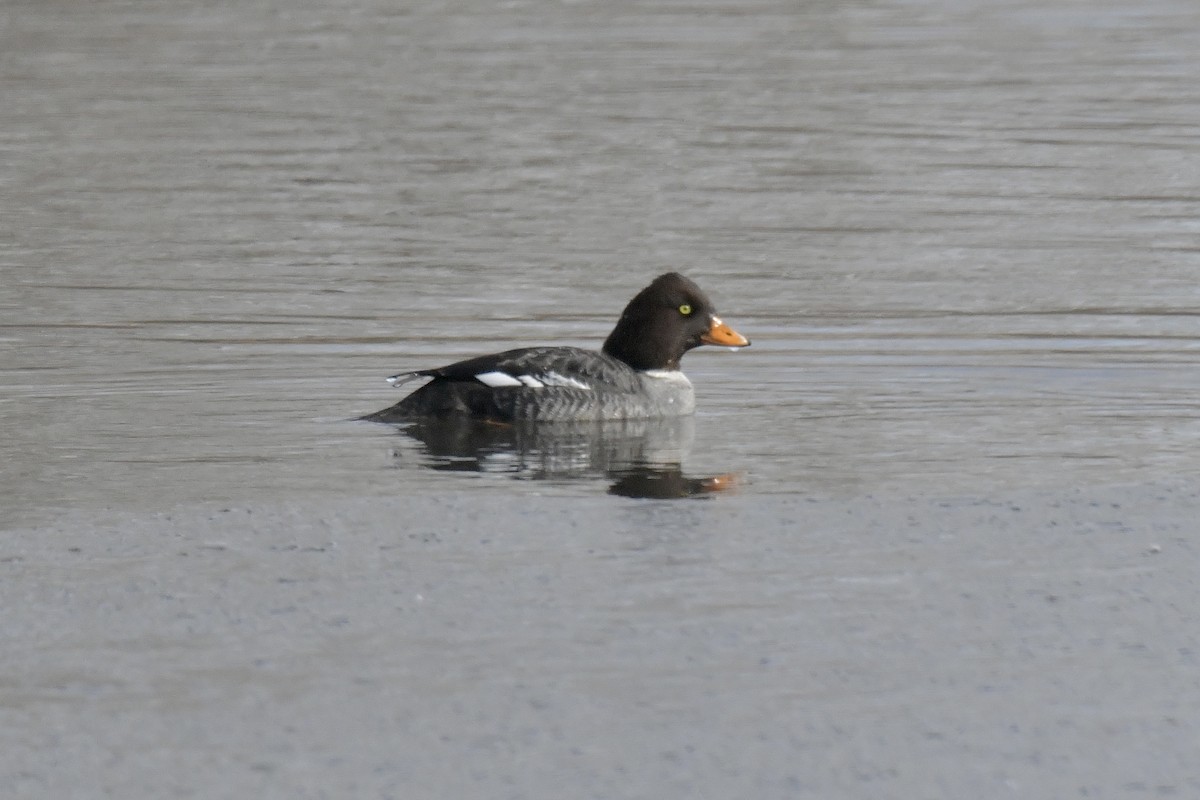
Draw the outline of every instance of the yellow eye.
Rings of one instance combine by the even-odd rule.
[[[678,309],[681,314],[686,316],[691,314],[693,309],[691,305],[687,304],[681,304]]]

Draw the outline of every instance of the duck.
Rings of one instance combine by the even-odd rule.
[[[692,414],[695,409],[694,387],[679,366],[684,353],[702,345],[717,345],[736,349],[750,346],[750,341],[718,317],[714,304],[695,282],[677,272],[668,272],[656,278],[631,299],[599,351],[570,346],[524,347],[467,359],[442,367],[404,372],[386,379],[396,388],[422,378],[432,379],[393,406],[362,418],[369,421],[393,423],[432,418],[482,420],[499,423],[550,423],[661,418]]]

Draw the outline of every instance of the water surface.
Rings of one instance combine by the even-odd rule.
[[[706,286],[726,318],[756,342],[745,352],[698,351],[685,359],[701,404],[687,470],[742,473],[746,493],[859,492],[887,486],[957,489],[1151,479],[1196,471],[1200,233],[1200,13],[1186,2],[1143,3],[681,4],[612,6],[589,4],[291,4],[288,10],[15,4],[4,13],[2,131],[3,419],[1,504],[10,518],[35,518],[62,508],[146,507],[305,493],[404,493],[430,490],[604,492],[603,479],[533,487],[495,475],[444,475],[394,455],[403,440],[387,429],[345,421],[396,401],[383,376],[509,346],[557,342],[598,346],[628,298],[658,272],[679,268]]]
[[[5,797],[541,797],[772,798],[1200,796],[1195,566],[1200,384],[1200,6],[1191,0],[502,2],[66,3],[20,0],[0,9],[0,762]],[[517,345],[599,345],[632,294],[668,268],[693,276],[753,346],[736,354],[706,347],[683,361],[699,393],[696,418],[598,440],[582,433],[550,440],[512,430],[401,431],[352,419],[397,402],[384,376]],[[693,491],[725,475],[738,492]]]

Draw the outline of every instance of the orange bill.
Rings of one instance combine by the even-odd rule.
[[[700,336],[701,341],[707,344],[735,347],[750,346],[750,341],[723,322],[720,318],[712,316],[710,329]]]

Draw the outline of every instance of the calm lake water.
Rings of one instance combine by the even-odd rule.
[[[611,481],[585,469],[565,480],[537,481],[524,471],[441,471],[415,438],[349,419],[396,402],[384,376],[510,346],[550,342],[599,346],[626,300],[657,273],[676,268],[697,279],[754,347],[738,353],[701,349],[684,360],[700,403],[682,465],[686,474],[738,473],[743,493],[859,493],[886,487],[972,492],[1005,485],[1112,483],[1193,474],[1200,465],[1200,345],[1200,6],[1179,0],[1098,3],[954,2],[918,3],[438,3],[291,3],[276,9],[225,5],[9,3],[0,35],[0,260],[2,264],[0,502],[6,522],[40,520],[63,509],[142,508],[317,493],[378,495],[443,490],[584,494],[607,492]]]
[[[1200,4],[1192,0],[763,0],[189,3],[6,1],[0,9],[0,782],[6,797],[731,798],[1199,797],[1195,523],[1200,510]],[[445,433],[353,421],[402,397],[384,377],[512,346],[553,343],[599,346],[630,296],[669,268],[693,276],[754,346],[736,353],[705,347],[683,361],[699,395],[695,419],[545,439],[506,429]],[[740,491],[709,502],[639,502],[606,495],[679,495],[732,482]]]

